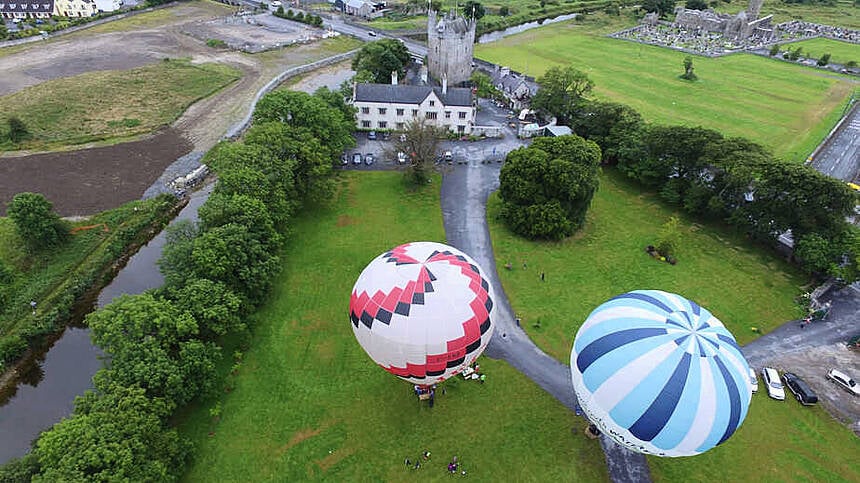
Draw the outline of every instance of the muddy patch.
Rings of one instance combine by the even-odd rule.
[[[37,154],[17,157],[0,157],[0,212],[5,212],[5,207],[15,194],[28,191],[42,193],[53,203],[55,211],[62,216],[89,215],[116,207],[126,202],[141,198],[144,192],[162,173],[175,160],[191,151],[191,144],[174,129],[167,128],[143,140],[109,146],[63,152]]]

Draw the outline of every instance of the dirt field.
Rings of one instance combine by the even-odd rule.
[[[191,144],[174,129],[169,128],[140,141],[82,150],[59,153],[48,153],[0,160],[0,206],[4,207],[16,193],[27,191],[43,193],[54,205],[56,211],[62,216],[90,215],[141,197],[143,193],[172,161],[191,150]]]
[[[171,57],[191,58],[193,62],[221,62],[242,70],[242,79],[216,94],[193,105],[173,124],[173,128],[138,141],[109,146],[80,146],[78,150],[52,153],[0,153],[0,214],[5,213],[5,205],[16,192],[35,191],[45,193],[62,215],[87,215],[139,197],[176,158],[192,151],[206,151],[220,139],[228,128],[244,117],[256,92],[272,78],[289,67],[304,64],[355,47],[355,40],[333,39],[252,55],[226,50],[211,49],[203,41],[181,33],[190,23],[208,21],[231,12],[230,8],[211,2],[197,1],[160,11],[150,21],[143,15],[134,17],[128,28],[123,28],[123,20],[97,27],[93,33],[83,31],[43,43],[30,44],[26,49],[15,48],[8,53],[0,52],[0,96],[47,80],[100,70],[129,69]],[[110,31],[102,33],[97,30],[110,25]]]

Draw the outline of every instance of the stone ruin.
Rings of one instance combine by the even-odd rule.
[[[768,41],[774,37],[774,29],[771,24],[772,15],[760,18],[756,18],[760,9],[761,0],[750,0],[750,8],[735,15],[717,13],[711,9],[701,11],[679,7],[675,9],[675,19],[673,26],[697,33],[719,33],[726,39],[737,42],[743,42],[751,38],[756,38]]]

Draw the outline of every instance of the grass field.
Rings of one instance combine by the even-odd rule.
[[[811,3],[807,5],[798,3],[788,4],[780,0],[765,0],[759,16],[774,15],[774,22],[779,23],[797,19],[822,24],[840,26],[856,29],[860,29],[860,8],[851,0],[836,0],[835,4],[831,6],[820,3]],[[745,8],[746,3],[740,2],[721,3],[717,8],[719,12],[736,13]]]
[[[811,69],[753,55],[735,55],[714,59],[695,56],[694,65],[699,81],[692,83],[677,78],[683,71],[682,63],[686,54],[668,49],[607,38],[597,34],[588,24],[560,23],[536,29],[489,44],[475,46],[475,56],[536,76],[555,65],[571,65],[585,72],[595,83],[594,96],[627,104],[638,110],[645,119],[656,123],[698,125],[716,129],[729,136],[744,136],[769,147],[786,159],[803,161],[840,117],[846,98],[858,84]]]
[[[219,16],[228,15],[237,9],[218,2],[203,0],[192,2],[190,6],[181,5],[138,14],[122,19],[109,22],[86,29],[85,34],[107,33],[134,30],[156,27],[182,19],[188,12],[189,8],[194,10],[197,15],[200,9],[204,9],[213,16]]]
[[[32,138],[17,145],[0,145],[4,149],[25,149],[54,147],[127,136],[148,132],[173,121],[192,103],[211,94],[239,78],[239,72],[230,67],[217,64],[192,64],[185,60],[170,60],[126,71],[101,71],[48,81],[0,98],[0,129],[5,129],[6,118],[17,115],[27,127]]]
[[[749,327],[756,326],[765,332],[802,315],[794,302],[805,279],[766,249],[751,248],[748,241],[727,231],[692,222],[667,207],[654,195],[636,186],[613,170],[601,175],[601,184],[589,212],[585,229],[564,242],[534,243],[514,235],[498,220],[499,200],[494,194],[488,207],[488,218],[498,268],[511,263],[515,270],[500,270],[500,277],[514,309],[522,319],[525,329],[536,343],[555,358],[566,362],[577,329],[593,309],[613,296],[635,289],[659,289],[682,294],[711,310],[733,333],[742,345],[756,337]],[[662,226],[673,215],[679,215],[682,227],[677,265],[658,262],[643,250],[648,245],[655,245]],[[546,282],[540,284],[539,273],[546,273]],[[539,319],[541,328],[532,327]],[[528,268],[521,268],[525,260]]]
[[[377,367],[354,340],[347,314],[349,293],[362,268],[374,257],[399,243],[421,240],[444,241],[437,179],[421,193],[406,192],[399,174],[388,172],[343,173],[340,193],[333,207],[306,214],[297,220],[284,255],[284,270],[269,301],[254,317],[256,327],[241,367],[229,383],[234,389],[220,398],[220,421],[214,421],[208,409],[216,404],[211,400],[189,413],[180,430],[198,445],[194,463],[184,481],[399,481],[417,478],[438,482],[451,477],[444,469],[452,455],[458,455],[471,479],[482,481],[605,481],[607,477],[603,455],[598,444],[580,435],[584,424],[558,402],[504,362],[481,359],[481,367],[488,375],[486,385],[454,379],[445,383],[447,394],[438,396],[434,409],[418,404],[409,385]],[[406,470],[403,459],[415,457],[426,449],[432,452],[431,460],[418,470]]]
[[[499,199],[493,196],[487,212],[498,267],[511,262],[515,269],[499,271],[504,288],[527,333],[541,348],[567,364],[575,332],[593,308],[617,294],[640,288],[661,289],[686,295],[706,307],[722,320],[743,345],[755,336],[748,328],[754,325],[766,331],[800,314],[792,301],[804,280],[784,263],[761,250],[748,247],[748,243],[721,230],[684,221],[679,262],[674,266],[656,261],[645,253],[643,247],[653,243],[662,223],[673,214],[656,197],[637,188],[613,171],[604,174],[583,232],[562,243],[532,243],[513,235],[496,219]],[[655,481],[709,481],[719,474],[719,481],[749,481],[753,475],[763,481],[860,481],[860,470],[847,455],[859,453],[860,441],[849,430],[831,418],[822,407],[805,408],[790,398],[782,403],[768,398],[763,387],[753,398],[750,412],[739,431],[721,446],[693,458],[648,458]],[[546,282],[540,283],[539,272],[546,273]],[[540,329],[532,326],[539,319]]]
[[[830,53],[832,63],[844,64],[850,61],[854,61],[860,64],[860,45],[845,42],[822,38],[818,38],[786,44],[781,46],[783,51],[789,47],[793,48],[802,47],[803,57],[814,58],[820,58],[823,54]]]

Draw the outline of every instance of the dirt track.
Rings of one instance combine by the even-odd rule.
[[[81,146],[77,151],[32,154],[20,152],[0,154],[0,215],[13,195],[22,191],[40,191],[53,202],[56,210],[63,215],[87,215],[141,197],[144,192],[176,158],[193,151],[204,152],[213,146],[230,127],[244,117],[256,92],[279,73],[291,66],[300,65],[321,57],[317,43],[254,55],[208,48],[203,42],[180,32],[191,22],[211,19],[229,12],[225,6],[208,2],[191,2],[168,9],[170,19],[162,25],[123,32],[99,33],[80,32],[45,43],[34,44],[23,50],[0,57],[0,96],[49,80],[99,70],[128,69],[159,61],[166,57],[191,58],[194,63],[217,62],[230,65],[242,71],[242,78],[218,93],[191,106],[169,129],[137,141],[102,147]]]

